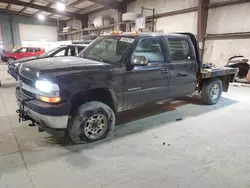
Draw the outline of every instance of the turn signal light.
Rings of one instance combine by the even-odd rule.
[[[50,97],[40,96],[40,100],[47,103],[57,103],[61,101],[61,97]]]
[[[122,34],[124,32],[120,31],[111,31],[110,35],[111,34],[114,34],[112,35],[118,34]]]

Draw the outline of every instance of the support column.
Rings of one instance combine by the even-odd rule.
[[[200,56],[202,61],[204,51],[204,47],[206,31],[207,26],[208,10],[209,0],[198,0],[198,14],[197,31],[197,36],[199,44]]]

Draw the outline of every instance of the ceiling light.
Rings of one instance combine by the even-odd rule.
[[[57,2],[56,7],[56,8],[59,12],[63,12],[64,11],[66,7],[64,6],[66,5],[60,2]]]
[[[39,14],[38,17],[38,19],[42,21],[45,20],[45,16],[41,14]]]

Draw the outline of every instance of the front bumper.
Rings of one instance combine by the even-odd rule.
[[[8,57],[4,55],[1,56],[1,61],[3,62],[7,62],[8,61]]]
[[[71,103],[69,102],[62,103],[58,104],[50,104],[42,102],[36,99],[27,99],[21,91],[19,87],[16,90],[16,94],[17,102],[19,106],[21,105],[22,101],[26,101],[27,102],[23,102],[23,108],[19,108],[22,112],[19,114],[25,114],[26,120],[28,116],[28,119],[33,121],[43,130],[49,132],[65,131],[67,128],[69,117],[71,107]]]

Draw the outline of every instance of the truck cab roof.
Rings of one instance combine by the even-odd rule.
[[[184,33],[167,33],[151,32],[125,32],[121,33],[117,33],[113,34],[113,33],[108,34],[104,34],[100,36],[116,36],[129,37],[138,38],[136,37],[150,36],[154,37],[158,36],[169,37],[182,37],[187,38],[188,36]]]

